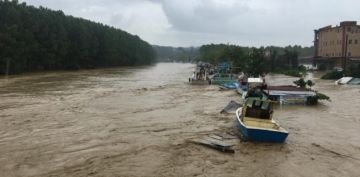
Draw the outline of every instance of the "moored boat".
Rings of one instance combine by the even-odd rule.
[[[240,107],[236,112],[236,115],[239,126],[240,131],[243,136],[245,140],[260,142],[266,142],[283,143],[286,139],[289,133],[277,123],[272,117],[273,114],[272,103],[271,101],[263,101],[263,100],[248,98],[241,109]]]
[[[206,67],[201,66],[199,67],[197,67],[193,74],[189,79],[189,83],[192,85],[206,85],[210,84],[211,81],[210,80],[208,76],[208,73],[206,69],[204,68]]]
[[[230,82],[225,84],[221,84],[219,87],[221,88],[219,89],[230,90],[235,90],[241,87],[240,86],[240,85],[238,81],[233,81],[235,82]]]
[[[221,85],[224,84],[232,83],[237,81],[237,75],[233,74],[227,74],[218,73],[214,74],[211,78],[211,84]]]

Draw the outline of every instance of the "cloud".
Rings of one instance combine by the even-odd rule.
[[[75,0],[25,0],[28,4],[32,4],[37,6],[41,5],[56,10],[62,10],[67,14],[88,19],[117,27],[137,35],[153,44],[179,46],[196,46],[209,43],[229,43],[249,46],[276,45],[284,46],[289,44],[312,45],[313,35],[313,30],[330,24],[335,25],[344,20],[356,20],[360,18],[360,14],[357,13],[360,2],[357,0],[345,0],[341,1],[337,0],[286,0]]]

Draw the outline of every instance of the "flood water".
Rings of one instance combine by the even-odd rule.
[[[194,66],[190,64],[162,63],[153,66],[132,68],[131,67],[71,72],[61,72],[41,73],[12,76],[7,80],[0,79],[0,177],[83,176],[155,177],[186,176],[224,176],[229,177],[234,176],[314,176],[318,177],[337,176],[360,177],[360,86],[336,86],[333,81],[324,81],[319,79],[320,73],[309,74],[316,84],[314,88],[331,97],[332,102],[323,102],[316,106],[277,106],[274,112],[274,117],[290,134],[285,144],[277,144],[238,142],[235,154],[226,154],[188,142],[189,139],[216,131],[220,132],[235,131],[235,115],[221,115],[220,111],[230,100],[241,101],[234,91],[219,91],[218,86],[192,86],[187,84],[187,80]],[[270,75],[266,80],[271,84],[291,84],[296,78],[279,75]]]

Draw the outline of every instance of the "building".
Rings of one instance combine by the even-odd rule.
[[[351,61],[358,60],[360,59],[360,25],[357,25],[357,21],[345,21],[340,23],[340,26],[332,27],[331,25],[315,30],[314,48],[315,48],[314,64],[319,68],[325,69],[342,68],[346,68]]]

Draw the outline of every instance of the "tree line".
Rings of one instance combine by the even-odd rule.
[[[150,64],[155,61],[156,54],[152,46],[135,35],[132,35],[124,31],[109,26],[83,19],[65,15],[62,11],[56,11],[41,7],[38,8],[21,3],[16,0],[11,1],[7,0],[0,0],[0,74],[6,73],[8,66],[10,73],[19,73],[33,71],[92,68],[118,66],[126,66]]]
[[[233,67],[237,67],[244,71],[250,75],[258,75],[264,73],[270,72],[281,73],[296,76],[300,76],[300,72],[303,72],[304,68],[299,66],[298,59],[300,54],[303,56],[311,56],[313,51],[312,47],[291,46],[283,47],[277,47],[273,46],[254,48],[256,47],[243,47],[235,45],[219,44],[211,44],[207,45],[203,45],[199,50],[200,56],[200,60],[215,64],[222,62],[227,62],[231,63]]]

